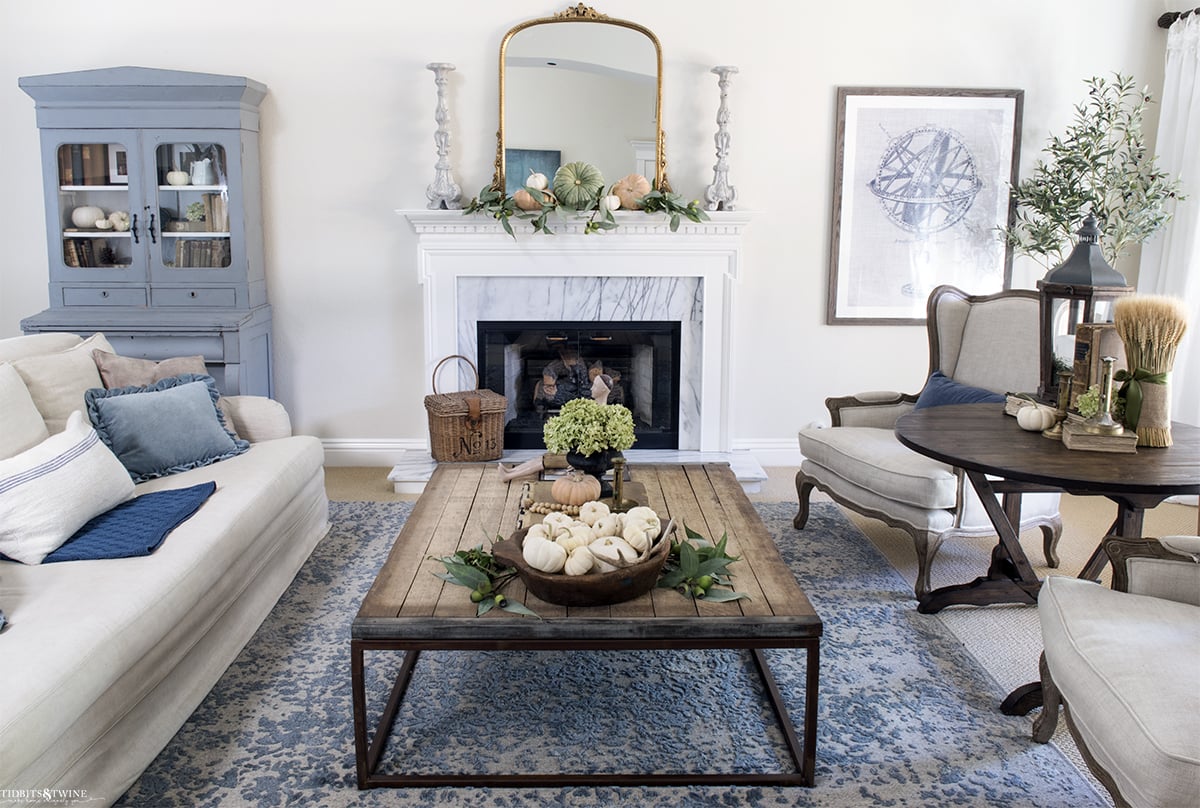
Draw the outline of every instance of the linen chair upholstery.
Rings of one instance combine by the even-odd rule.
[[[1044,647],[1041,663],[1043,710],[1034,724],[1033,740],[1048,743],[1057,723],[1060,706],[1085,761],[1119,806],[1194,806],[1200,798],[1200,689],[1195,685],[1200,666],[1200,536],[1174,536],[1156,540],[1107,538],[1103,544],[1113,564],[1113,589],[1090,581],[1056,576],[1047,577],[1039,594],[1038,609]]]
[[[996,535],[993,525],[963,471],[914,452],[900,444],[894,433],[895,420],[912,409],[919,395],[877,391],[826,400],[833,428],[807,428],[798,433],[803,459],[796,481],[800,508],[793,525],[802,530],[807,521],[811,491],[817,487],[843,506],[907,531],[913,537],[919,566],[915,592],[918,598],[929,591],[932,560],[944,540],[955,537]],[[938,286],[927,301],[927,329],[930,357],[929,374],[938,371],[956,382],[1000,393],[1036,390],[1039,377],[1039,309],[1037,293],[1025,289],[985,296],[971,296],[953,286]],[[1058,493],[1024,494],[1020,530],[1041,528],[1047,564],[1057,566],[1055,548],[1061,533]]]

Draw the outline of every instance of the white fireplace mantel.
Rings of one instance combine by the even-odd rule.
[[[424,357],[428,380],[439,360],[456,353],[475,359],[477,320],[547,320],[574,321],[677,320],[682,322],[680,414],[680,450],[730,451],[730,395],[733,292],[741,271],[742,233],[750,218],[744,212],[714,212],[706,223],[683,222],[673,233],[665,216],[617,212],[618,229],[585,236],[582,220],[563,220],[552,235],[536,234],[525,224],[514,225],[516,240],[504,232],[499,223],[481,214],[465,215],[458,211],[400,210],[418,235],[418,271],[424,299]],[[442,373],[437,381],[440,393],[469,387],[474,380],[468,370],[461,375]]]

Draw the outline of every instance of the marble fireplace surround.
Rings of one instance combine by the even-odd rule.
[[[424,355],[427,384],[438,361],[454,353],[477,359],[476,322],[481,320],[536,321],[616,321],[661,320],[681,322],[680,450],[730,451],[730,378],[733,294],[741,269],[742,233],[749,216],[735,212],[712,213],[709,223],[684,223],[672,234],[665,218],[638,213],[617,213],[619,229],[607,233],[583,235],[581,222],[565,222],[550,236],[517,230],[517,239],[510,238],[494,220],[453,211],[397,211],[407,218],[418,237],[418,270],[424,305]],[[438,380],[439,393],[470,388],[475,380],[466,367],[459,375],[443,369]]]

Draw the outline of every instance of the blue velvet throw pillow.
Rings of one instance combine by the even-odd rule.
[[[182,374],[166,378],[147,386],[88,390],[84,396],[89,418],[101,439],[112,451],[129,472],[135,483],[200,467],[238,455],[249,448],[249,442],[236,439],[225,427],[217,402],[219,395],[212,377],[198,374]]]
[[[980,403],[1002,403],[1007,400],[1003,395],[984,389],[958,383],[938,371],[934,371],[914,405],[914,409],[955,404]]]

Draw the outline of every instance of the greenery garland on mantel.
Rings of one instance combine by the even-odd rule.
[[[547,189],[545,178],[540,182],[525,185],[522,190],[541,206],[533,210],[523,210],[518,206],[514,197],[506,196],[503,191],[493,186],[486,187],[463,208],[464,215],[483,213],[497,220],[507,234],[516,239],[511,220],[515,218],[530,222],[534,233],[554,234],[555,218],[568,221],[573,217],[585,217],[584,234],[615,230],[619,225],[613,214],[615,208],[606,201],[610,198],[603,192],[603,181],[599,179],[599,172],[594,173],[599,183],[594,194],[579,194],[583,200],[580,204],[570,205],[560,201],[561,194],[556,194]],[[654,188],[638,199],[636,209],[646,214],[666,214],[671,232],[676,232],[684,218],[697,223],[710,220],[708,214],[701,208],[698,200],[685,201],[683,197],[671,191]],[[592,171],[596,170],[587,164],[575,163],[559,169],[554,179],[555,189],[559,187],[562,170],[580,166]]]

